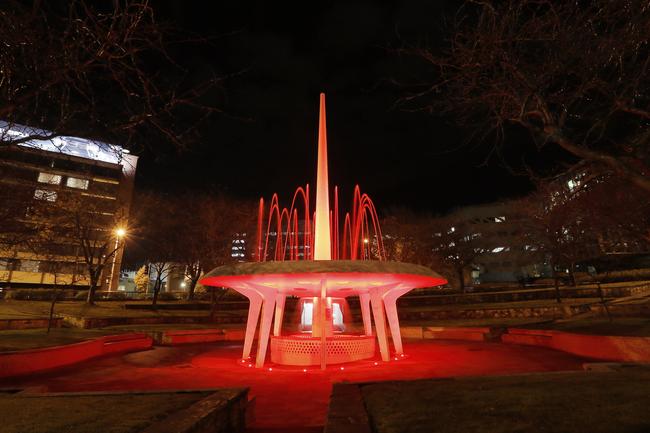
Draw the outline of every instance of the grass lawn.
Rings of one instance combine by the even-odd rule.
[[[186,324],[183,323],[179,324],[161,324],[141,325],[137,324],[133,325],[119,325],[101,328],[103,330],[107,332],[113,331],[112,334],[117,334],[123,332],[152,332],[170,330],[219,329],[245,329],[245,324],[217,324],[213,323],[191,324]]]
[[[126,303],[132,304],[138,301],[132,301],[125,302],[115,301],[98,302],[94,305],[89,305],[82,301],[61,301],[55,305],[55,314],[62,314],[76,316],[103,318],[104,317],[146,317],[169,316],[200,317],[209,315],[211,311],[205,310],[148,310],[126,309],[122,306]],[[49,313],[50,303],[45,301],[0,300],[0,319],[23,319],[47,317]],[[239,311],[218,311],[218,315],[239,314]],[[139,301],[143,303],[151,303],[146,301]]]
[[[555,330],[580,334],[622,336],[635,336],[650,337],[650,317],[614,317],[611,322],[605,317],[584,317],[583,318],[559,320],[555,321],[544,318],[495,318],[473,319],[451,319],[408,321],[400,321],[400,326],[447,327],[493,327],[541,329]]]
[[[362,394],[375,433],[431,433],[471,432],[475,433],[546,432],[604,433],[615,432],[650,432],[650,368],[625,368],[618,372],[596,373],[553,373],[513,376],[426,380],[403,382],[389,382],[361,385]]]
[[[560,307],[567,306],[593,303],[601,301],[597,298],[580,298],[570,299],[562,299],[562,303],[558,303],[553,299],[546,299],[525,301],[509,302],[487,303],[463,303],[444,305],[437,305],[433,306],[429,305],[415,306],[400,306],[398,300],[398,307],[399,311],[409,311],[413,312],[426,311],[442,311],[459,310],[482,309],[502,309],[525,308],[553,307],[556,306]]]
[[[122,333],[114,331],[101,329],[60,328],[59,328],[53,328],[48,335],[45,329],[7,330],[0,331],[0,352],[31,349],[55,346],[74,343],[98,337],[104,335]]]
[[[560,331],[577,333],[582,334],[605,335],[628,336],[650,336],[650,318],[646,317],[637,318],[619,317],[614,317],[611,322],[606,318],[597,317],[595,318],[587,318],[572,320],[564,320],[560,321],[526,325],[525,327],[535,329],[551,329]]]
[[[549,322],[549,318],[484,318],[482,319],[450,319],[428,320],[420,320],[414,321],[400,320],[400,326],[405,327],[409,326],[438,327],[527,327],[540,329],[537,324]]]
[[[52,433],[56,432],[77,433],[95,432],[110,433],[132,433],[139,432],[153,422],[160,420],[172,413],[185,408],[197,401],[210,395],[211,392],[132,394],[110,395],[62,396],[46,396],[0,395],[0,416],[3,433]]]
[[[161,332],[167,330],[217,329],[244,329],[242,324],[164,324],[142,325],[123,325],[92,329],[70,328],[52,328],[48,335],[45,328],[20,330],[0,330],[0,352],[33,349],[76,343],[82,341],[99,337],[105,335],[114,335],[135,332],[142,333]]]

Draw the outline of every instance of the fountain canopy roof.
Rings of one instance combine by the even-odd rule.
[[[200,282],[204,285],[237,289],[254,289],[271,290],[288,295],[301,296],[320,296],[321,281],[326,281],[328,296],[344,297],[368,292],[373,288],[401,287],[410,289],[437,286],[447,283],[446,279],[425,266],[407,263],[388,261],[350,260],[302,260],[298,261],[277,261],[241,263],[217,267],[203,277]]]

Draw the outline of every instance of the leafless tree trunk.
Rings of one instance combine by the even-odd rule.
[[[557,273],[557,269],[556,268],[557,266],[554,260],[551,260],[551,267],[552,277],[554,282],[555,294],[557,303],[561,303],[562,302],[559,281],[559,277]]]

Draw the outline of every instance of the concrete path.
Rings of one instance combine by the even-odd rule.
[[[251,387],[250,395],[256,397],[255,420],[249,429],[254,433],[273,432],[305,433],[321,431],[324,424],[332,383],[344,381],[358,382],[460,376],[470,376],[568,370],[579,370],[585,360],[560,352],[541,348],[493,343],[449,341],[405,342],[406,358],[384,363],[377,359],[340,367],[331,367],[324,371],[317,369],[304,370],[271,365],[261,371],[239,361],[242,345],[210,344],[169,347],[157,347],[152,350],[90,361],[65,369],[33,377],[1,383],[0,387],[14,386],[31,387],[50,392],[73,391],[175,389],[196,389],[214,387]]]

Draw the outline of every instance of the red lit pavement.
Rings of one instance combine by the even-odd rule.
[[[157,347],[152,350],[89,361],[64,370],[11,382],[0,383],[0,387],[6,386],[37,387],[49,392],[72,391],[182,389],[194,389],[216,387],[250,387],[250,394],[256,397],[255,422],[253,426],[256,431],[312,431],[309,427],[324,426],[325,419],[332,383],[344,381],[358,382],[442,377],[487,375],[566,370],[579,370],[585,360],[565,353],[541,348],[493,343],[447,341],[425,342],[405,342],[405,358],[385,363],[377,359],[340,367],[332,366],[325,371],[314,368],[304,372],[300,369],[269,365],[262,371],[237,362],[242,350],[242,345],[207,344],[176,347]]]

